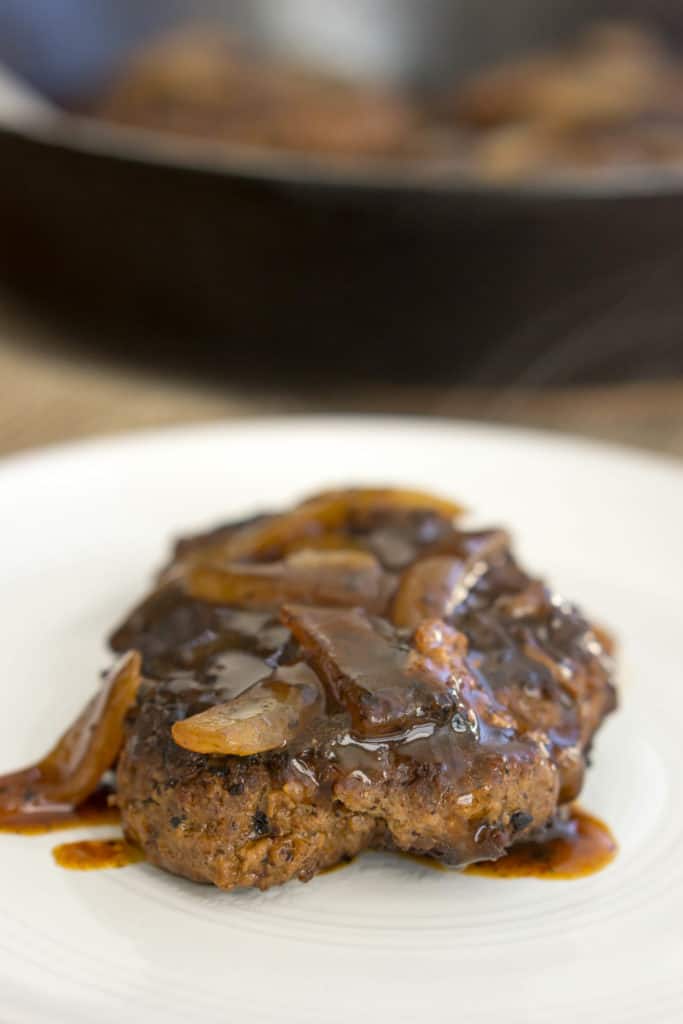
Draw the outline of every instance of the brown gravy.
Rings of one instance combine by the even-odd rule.
[[[83,826],[118,824],[121,820],[118,808],[109,805],[108,801],[111,791],[103,786],[77,807],[72,807],[57,805],[53,808],[47,807],[28,811],[24,810],[0,817],[0,832],[30,835],[44,833]]]
[[[541,842],[520,843],[498,860],[472,864],[465,871],[470,874],[508,878],[531,877],[554,880],[567,880],[581,878],[598,872],[614,859],[618,849],[616,841],[606,824],[577,807],[573,807],[567,833]]]
[[[56,863],[61,867],[72,870],[93,870],[105,868],[119,868],[144,860],[144,855],[141,850],[122,838],[100,840],[84,840],[57,845],[52,852]]]
[[[606,824],[578,807],[573,807],[568,821],[562,828],[562,834],[546,840],[522,843],[514,847],[503,857],[495,861],[484,861],[472,864],[463,870],[467,874],[506,878],[531,877],[554,880],[569,880],[585,877],[598,872],[613,860],[618,851],[617,842]],[[406,853],[396,851],[396,856],[407,859],[429,869],[448,873],[452,869],[440,861],[425,855]],[[345,860],[319,873],[327,874],[345,867],[353,861]]]

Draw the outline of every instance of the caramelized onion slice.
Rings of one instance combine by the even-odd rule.
[[[463,560],[443,555],[418,560],[404,572],[392,606],[392,620],[398,628],[415,629],[423,619],[432,617],[444,618],[453,610],[466,573],[466,565]]]
[[[350,713],[353,732],[359,735],[376,736],[393,733],[419,721],[436,717],[452,706],[453,697],[448,669],[442,671],[423,657],[416,657],[416,652],[385,623],[371,619],[360,610],[313,608],[290,605],[283,608],[282,619],[302,645],[333,699]]]
[[[336,489],[320,492],[301,503],[299,509],[305,509],[327,503],[335,504],[340,502],[352,511],[361,511],[377,509],[416,510],[433,511],[446,518],[453,518],[461,516],[465,510],[463,506],[450,500],[417,489],[387,488],[360,488]]]
[[[114,765],[123,741],[123,728],[125,716],[134,703],[140,681],[141,659],[137,651],[130,651],[117,661],[106,676],[99,692],[90,700],[76,720],[66,731],[52,750],[39,762],[21,771],[0,778],[0,824],[24,823],[51,809],[70,809],[82,803],[97,787],[104,773]]]
[[[188,579],[188,590],[193,597],[210,602],[264,610],[279,608],[283,603],[290,600],[313,604],[363,607],[378,614],[384,610],[393,587],[393,578],[384,572],[376,558],[368,552],[349,550],[304,550],[288,555],[284,561],[273,563],[235,563],[227,565],[198,565],[191,570]]]
[[[491,562],[509,547],[509,537],[504,531],[496,530],[474,535],[461,535],[460,540],[465,542],[467,550],[466,557],[439,554],[417,560],[403,572],[392,606],[392,620],[398,628],[415,629],[423,618],[446,619],[467,597],[472,588],[490,566]]]
[[[307,665],[302,664],[290,667],[280,667],[272,678],[257,683],[232,701],[216,705],[200,713],[175,723],[172,728],[173,739],[180,746],[195,753],[244,756],[257,754],[282,747],[292,740],[322,707],[323,695],[316,675]]]
[[[453,518],[462,514],[464,509],[456,503],[417,491],[390,489],[351,489],[329,491],[308,499],[290,513],[274,517],[264,522],[238,530],[226,546],[226,556],[232,560],[278,555],[293,545],[299,545],[305,537],[314,540],[327,532],[342,530],[353,516],[379,510],[430,510],[445,518]]]

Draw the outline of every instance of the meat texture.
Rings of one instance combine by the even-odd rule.
[[[456,867],[501,856],[513,843],[540,835],[580,790],[593,733],[616,702],[606,641],[573,606],[517,566],[505,531],[461,529],[459,506],[415,492],[360,490],[321,494],[281,516],[264,516],[181,542],[153,592],[113,634],[114,651],[139,650],[144,674],[117,768],[118,800],[128,838],[141,846],[150,861],[174,873],[229,889],[244,886],[268,887],[295,878],[304,880],[368,847],[416,852]]]

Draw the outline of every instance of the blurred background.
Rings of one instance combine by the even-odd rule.
[[[127,428],[218,418],[305,411],[416,413],[546,427],[683,455],[683,7],[675,0],[292,0],[0,0],[0,453]]]

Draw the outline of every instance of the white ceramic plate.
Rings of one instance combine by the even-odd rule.
[[[0,835],[0,1016],[1,1024],[93,1024],[201,1022],[323,1024],[435,1021],[541,1024],[586,1021],[650,1024],[683,1020],[683,670],[682,665],[683,469],[673,462],[549,436],[432,422],[310,419],[188,429],[98,442],[8,460],[0,469],[0,688],[0,771],[16,768],[42,753],[90,693],[107,658],[101,638],[143,589],[173,535],[291,499],[330,483],[377,481],[423,486],[464,498],[479,521],[509,524],[525,561],[616,631],[622,643],[622,708],[601,731],[582,803],[610,823],[621,847],[617,860],[600,874],[578,881],[505,880],[441,873],[390,856],[368,855],[341,872],[267,892],[228,894],[180,880],[144,864],[107,872],[71,873],[54,866],[49,850],[62,837]],[[82,836],[113,831],[82,829]]]

